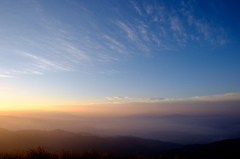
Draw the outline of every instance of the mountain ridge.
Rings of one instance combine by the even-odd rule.
[[[183,145],[173,143],[150,139],[146,139],[130,136],[118,136],[104,137],[96,136],[90,133],[86,132],[81,132],[75,133],[57,129],[51,131],[37,130],[36,129],[30,130],[24,130],[10,131],[6,129],[0,129],[0,151],[4,152],[16,149],[26,149],[33,148],[39,146],[48,147],[49,151],[54,152],[58,151],[62,149],[70,150],[81,153],[82,152],[93,148],[98,150],[100,152],[107,152],[105,151],[114,152],[120,154],[129,154],[137,152],[146,155],[154,154],[172,149],[179,148]]]
[[[160,140],[140,138],[133,136],[113,136],[107,137],[97,136],[87,132],[78,132],[78,133],[57,129],[49,131],[43,130],[34,129],[30,130],[24,130],[10,131],[4,128],[0,128],[0,152],[9,152],[13,150],[24,150],[39,147],[39,146],[46,147],[49,152],[58,152],[63,149],[69,151],[73,151],[79,153],[92,149],[96,149],[99,153],[108,152],[112,152],[120,155],[124,155],[137,153],[145,155],[155,155],[161,153],[165,155],[179,155],[186,154],[191,158],[195,158],[196,156],[203,157],[212,157],[221,156],[221,155],[226,157],[230,154],[233,156],[239,156],[240,148],[240,138],[233,139],[229,139],[213,142],[205,144],[190,144],[184,145],[175,143],[159,141]]]

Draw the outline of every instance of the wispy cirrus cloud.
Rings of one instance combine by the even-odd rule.
[[[151,14],[153,12],[153,8],[152,5],[147,5],[146,10],[147,14]]]
[[[116,23],[122,30],[126,32],[129,39],[133,41],[138,41],[138,37],[135,30],[131,27],[125,23],[121,21],[117,21],[117,23]]]
[[[108,35],[104,35],[103,37],[108,40],[106,42],[107,47],[108,47],[114,51],[115,51],[121,54],[128,55],[130,54],[126,51],[126,49],[125,45],[118,41],[112,37],[111,37]]]
[[[171,29],[175,32],[179,32],[177,33],[182,34],[183,30],[182,31],[182,26],[180,20],[176,15],[175,17],[170,17],[169,20],[170,18],[170,23]]]
[[[0,78],[15,78],[13,76],[5,74],[1,74],[0,72]]]
[[[190,28],[194,29],[195,31],[195,33],[190,33],[191,35],[192,40],[199,40],[197,41],[203,40],[215,45],[223,45],[226,43],[225,34],[226,34],[223,28],[211,26],[211,23],[205,20],[205,18],[200,18],[196,16],[195,15],[195,9],[194,7],[190,7],[188,6],[193,6],[190,1],[181,1],[179,12],[179,14],[184,15],[186,18],[186,22]]]
[[[148,28],[140,27],[140,31],[138,32],[135,31],[135,36],[142,37],[145,43],[149,40],[145,33],[150,33],[150,30],[155,29],[159,34],[159,36],[150,36],[151,40],[157,43],[158,47],[164,49],[175,49],[179,46],[184,48],[188,42],[196,42],[200,44],[207,43],[210,45],[222,45],[227,42],[224,29],[220,26],[219,28],[212,26],[210,22],[200,16],[196,16],[196,11],[194,6],[198,5],[197,3],[188,1],[180,1],[176,8],[168,7],[167,3],[158,3],[153,6],[151,3],[145,5],[145,11],[147,14],[143,16],[149,19]],[[131,1],[135,10],[139,10],[139,9],[135,2]],[[160,45],[159,41],[164,41],[164,45]],[[133,40],[133,36],[129,36],[132,34],[128,34],[129,38]],[[132,19],[132,23],[136,21],[136,19]],[[130,32],[128,29],[128,33]]]
[[[46,59],[39,56],[34,55],[26,52],[18,52],[22,55],[28,57],[33,60],[33,63],[32,64],[41,69],[45,70],[49,70],[56,71],[54,70],[61,71],[72,71],[72,69],[68,67],[65,67],[58,63],[53,61],[50,61]]]
[[[101,71],[98,73],[106,75],[112,75],[120,73],[119,72],[119,71],[112,69],[107,70]]]
[[[183,45],[186,43],[187,39],[186,40],[187,36],[186,38],[187,35],[184,30],[184,27],[182,25],[180,20],[178,16],[173,16],[169,18],[170,20],[170,28],[171,28],[173,32],[172,33],[174,38],[178,43],[178,44],[182,46]]]
[[[143,40],[148,41],[151,39],[148,37],[148,25],[144,24],[146,23],[141,22],[139,26],[138,27],[138,28]]]
[[[48,71],[75,71],[80,70],[82,65],[86,66],[93,65],[99,62],[119,61],[119,56],[123,56],[128,54],[124,45],[116,39],[104,32],[99,32],[99,26],[94,16],[94,12],[79,3],[75,6],[81,14],[74,15],[77,19],[87,19],[87,24],[85,25],[80,24],[80,20],[76,22],[78,25],[65,23],[65,21],[57,16],[46,16],[48,12],[49,14],[53,13],[42,6],[43,3],[38,2],[34,3],[30,3],[28,7],[34,10],[33,14],[35,18],[30,17],[29,22],[32,25],[23,24],[23,28],[19,27],[18,35],[7,35],[2,39],[10,39],[8,43],[15,43],[18,47],[8,51],[10,56],[21,56],[22,60],[15,60],[8,57],[7,56],[9,63],[19,62],[19,67],[15,68],[10,67],[6,68],[14,77],[14,74],[43,74]],[[29,28],[28,34],[22,34],[20,33],[26,31],[28,26],[33,26],[36,25],[37,29],[33,28]],[[102,44],[107,40],[109,45]],[[103,36],[106,40],[102,40]],[[20,16],[14,15],[18,18]],[[18,53],[15,53],[17,49]]]
[[[15,75],[11,72],[13,71],[8,70],[0,69],[0,78],[15,78]]]
[[[131,2],[134,8],[138,13],[140,15],[142,15],[142,12],[138,5],[137,5],[135,1],[131,0],[130,2]]]
[[[103,35],[105,36],[103,37],[107,39],[116,45],[122,48],[125,48],[125,46],[121,43],[107,35]]]
[[[37,68],[34,68],[30,69],[32,68],[29,68],[25,69],[18,69],[20,70],[12,69],[7,71],[7,74],[6,71],[0,71],[0,78],[15,78],[19,75],[28,74],[37,75],[41,75],[45,74],[41,71],[36,69]]]
[[[111,14],[105,16],[102,23],[98,21],[95,11],[83,3],[76,3],[76,8],[71,14],[78,20],[68,23],[63,19],[55,15],[54,11],[52,12],[43,7],[41,2],[34,1],[25,7],[35,16],[27,14],[30,25],[24,23],[16,29],[11,24],[17,24],[13,20],[5,18],[6,24],[6,31],[0,29],[1,37],[1,46],[7,50],[6,44],[11,48],[13,43],[17,50],[29,53],[25,55],[30,60],[25,62],[22,66],[14,69],[18,71],[11,71],[11,73],[38,74],[43,74],[47,71],[67,71],[80,70],[82,65],[93,65],[102,62],[120,61],[127,57],[132,57],[142,55],[153,55],[156,51],[173,49],[174,51],[180,47],[189,47],[185,44],[189,42],[195,42],[200,44],[205,43],[208,45],[223,45],[228,41],[225,38],[226,32],[222,26],[214,27],[210,22],[199,15],[196,15],[196,11],[194,7],[195,2],[182,1],[173,6],[169,6],[168,2],[150,3],[140,3],[137,1],[132,0],[127,2],[129,11],[133,11],[141,16],[132,15],[126,18],[120,7],[119,9],[118,16]],[[14,14],[15,19],[22,18],[20,15]],[[35,68],[31,68],[25,69],[27,65]],[[14,56],[14,51],[8,54]],[[16,62],[9,58],[12,63]],[[48,13],[53,15],[47,17]],[[7,71],[13,70],[11,67]],[[120,33],[116,31],[114,30],[120,30]]]
[[[151,34],[151,37],[152,41],[153,41],[159,46],[163,45],[162,44],[162,40],[161,42],[160,38],[158,38],[155,34]]]
[[[34,68],[30,69],[32,68],[26,68],[28,69],[18,70],[14,70],[16,69],[10,70],[10,74],[15,74],[13,75],[20,74],[30,74],[41,75],[45,74],[43,72],[39,70],[35,70]]]
[[[62,42],[61,50],[64,51],[71,56],[71,61],[77,62],[88,61],[92,58],[90,57],[85,53],[83,53],[85,52],[81,50],[67,42]]]
[[[127,36],[126,36],[129,41],[133,44],[132,46],[137,50],[141,52],[145,55],[149,55],[148,54],[151,50],[149,46],[147,44],[150,40],[150,38],[148,36],[148,32],[147,28],[148,26],[146,24],[139,20],[135,20],[137,21],[133,24],[134,23],[125,22],[118,20],[115,24],[125,32]],[[131,50],[130,52],[132,52]]]

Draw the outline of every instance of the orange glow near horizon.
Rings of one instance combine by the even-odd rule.
[[[180,114],[201,114],[222,113],[220,114],[228,113],[235,114],[239,112],[236,102],[239,102],[240,93],[230,93],[221,95],[186,98],[178,99],[164,100],[156,102],[147,102],[133,101],[135,102],[127,101],[121,101],[117,98],[118,102],[114,101],[104,101],[99,100],[98,102],[88,101],[73,100],[62,98],[37,98],[33,96],[20,95],[18,96],[13,92],[6,92],[4,95],[4,92],[0,92],[1,99],[0,100],[0,113],[2,114],[6,113],[11,114],[15,112],[27,112],[31,111],[38,112],[44,111],[45,112],[61,112],[79,115],[84,116],[93,116],[91,117],[102,116],[110,117],[117,116],[142,115],[150,114],[157,115]]]
[[[67,105],[28,105],[6,106],[0,106],[1,114],[16,114],[20,112],[32,112],[30,111],[37,112],[62,112],[71,114],[76,115],[92,117],[110,117],[138,115],[158,115],[181,114],[189,114],[193,115],[208,114],[236,114],[240,112],[240,110],[237,106],[237,104],[231,103],[226,103],[222,104],[221,102],[207,102],[209,103],[203,102],[168,102],[164,103],[123,103],[119,104],[113,103],[95,103],[89,104]]]

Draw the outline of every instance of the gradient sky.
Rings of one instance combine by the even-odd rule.
[[[34,104],[44,105],[61,104],[74,104],[106,102],[112,97],[147,98],[182,98],[198,96],[205,96],[240,92],[240,57],[239,32],[240,23],[237,18],[239,14],[237,1],[109,1],[77,1],[73,0],[67,1],[35,1],[11,0],[0,2],[0,82],[1,103],[11,106],[17,104],[21,105]]]
[[[50,0],[0,0],[0,111],[36,110],[67,111],[72,112],[77,111],[83,114],[114,115],[149,114],[178,114],[182,112],[186,114],[226,113],[235,115],[239,112],[240,90],[240,33],[239,8],[240,2],[232,0],[220,0],[216,1],[202,0],[183,1],[165,0],[157,1],[136,0]],[[213,106],[207,107],[210,102]],[[216,105],[220,105],[219,109]]]

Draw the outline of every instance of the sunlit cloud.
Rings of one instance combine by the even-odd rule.
[[[154,102],[152,103],[170,102],[193,101],[197,102],[198,101],[207,101],[212,102],[229,101],[240,101],[240,93],[227,93],[225,94],[216,95],[204,96],[198,96],[187,98],[138,98],[128,97],[120,96],[110,97],[106,97],[107,100],[112,101],[117,100],[118,102],[122,101],[123,102]]]
[[[108,100],[116,100],[114,99],[118,100],[122,100],[126,98],[125,97],[117,96],[113,97],[104,97]]]
[[[217,101],[240,101],[240,93],[228,93],[224,94],[217,95],[207,96],[196,96],[191,98],[192,100],[201,101],[214,101],[212,102]]]
[[[116,96],[112,97],[105,97],[106,99],[110,101],[114,101],[114,102],[116,101],[125,103],[126,102],[147,102],[145,103],[149,102],[151,103],[155,102],[158,102],[164,100],[164,98],[141,98],[131,97],[123,96],[125,97],[121,96]]]
[[[165,99],[163,98],[139,98],[135,99],[135,102],[146,103],[156,103],[161,101]]]
[[[177,101],[175,102],[182,101],[194,101],[198,102],[199,101],[214,102],[232,101],[240,101],[240,93],[227,93],[223,94],[212,95],[206,96],[196,96],[188,98],[178,98],[174,99],[168,98],[170,99],[172,99],[168,101]]]

